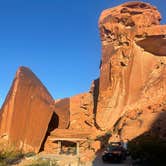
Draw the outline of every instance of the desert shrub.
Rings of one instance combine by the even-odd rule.
[[[29,153],[25,153],[24,156],[28,158],[28,157],[32,157],[36,155],[36,153],[34,152],[27,152]]]
[[[111,131],[108,131],[103,135],[96,136],[98,137],[95,139],[101,142],[101,147],[104,148],[108,145],[108,142],[111,135]]]
[[[161,165],[166,162],[166,154],[165,156],[166,148],[166,141],[157,137],[157,136],[148,135],[144,135],[135,139],[130,142],[129,141],[128,148],[130,153],[133,159],[140,159],[140,160],[142,163],[143,166],[143,163],[146,163],[146,165]]]
[[[0,166],[7,166],[6,162],[4,161],[0,161]]]
[[[25,166],[58,166],[56,161],[55,160],[53,161],[54,160],[42,159],[37,159],[39,160],[35,160],[30,164]]]
[[[18,150],[9,149],[9,148],[5,150],[1,150],[0,153],[0,166],[3,165],[3,166],[8,165],[19,163],[20,161],[24,156],[22,152]]]

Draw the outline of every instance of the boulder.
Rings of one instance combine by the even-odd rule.
[[[101,142],[99,141],[94,141],[93,143],[92,141],[91,148],[95,151],[93,152],[98,152],[101,148]]]
[[[2,107],[0,114],[0,135],[7,135],[9,142],[22,149],[25,151],[33,151],[37,152],[40,150],[41,146],[49,127],[49,123],[51,122],[52,117],[56,117],[54,122],[52,127],[54,128],[58,127],[58,118],[56,114],[53,114],[54,108],[54,101],[50,94],[41,82],[35,75],[31,70],[25,67],[20,67],[17,72],[9,92]]]
[[[54,107],[55,112],[58,116],[59,117],[59,121],[58,128],[65,129],[63,128],[68,128],[70,123],[70,99],[68,98],[63,98],[65,99],[60,99],[55,101],[55,109]]]

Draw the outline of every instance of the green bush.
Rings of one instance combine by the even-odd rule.
[[[31,157],[35,155],[36,154],[32,152],[25,154],[24,155],[21,151],[10,149],[6,150],[1,150],[0,153],[0,166],[8,166],[14,164],[18,164],[21,160],[22,159],[25,157]],[[33,161],[28,165],[25,166],[58,166],[55,160],[53,161],[46,159],[38,159]]]
[[[15,150],[17,151],[10,149],[6,149],[8,150],[1,150],[0,153],[0,166],[3,165],[3,166],[8,165],[19,163],[20,161],[24,156],[21,151]]]
[[[36,153],[34,152],[29,152],[23,155],[28,158],[28,157],[32,157],[36,155]]]
[[[144,135],[135,139],[130,142],[129,141],[128,148],[130,153],[133,159],[140,159],[144,164],[144,162],[148,164],[146,165],[161,165],[166,162],[166,154],[165,156],[166,148],[166,141],[161,139],[156,136],[148,135]]]

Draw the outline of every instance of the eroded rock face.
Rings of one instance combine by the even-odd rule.
[[[69,98],[65,98],[65,99],[56,100],[55,103],[55,109],[54,107],[55,112],[58,116],[59,117],[59,121],[58,128],[64,129],[69,127],[70,121],[70,102]]]
[[[88,93],[84,93],[68,98],[57,100],[55,104],[55,110],[59,110],[56,112],[65,112],[64,117],[60,115],[60,119],[61,123],[58,128],[58,129],[53,130],[48,137],[44,145],[44,151],[48,153],[53,153],[57,152],[57,142],[53,141],[53,139],[58,138],[70,138],[71,140],[75,138],[77,139],[79,138],[83,138],[85,139],[92,136],[96,135],[95,131],[96,131],[94,124],[94,115],[93,111],[94,107],[93,96],[92,92],[90,93],[86,92]],[[90,147],[85,145],[86,140],[82,140],[84,141],[80,142],[81,145],[80,150],[82,154],[83,152]],[[68,128],[66,129],[61,129],[61,124],[68,124]],[[69,121],[65,121],[66,113],[68,117],[69,115]]]
[[[80,133],[85,134],[87,130],[93,137],[95,141],[95,136],[103,135],[108,131],[113,130],[121,139],[132,139],[148,131],[156,133],[162,138],[166,138],[166,95],[165,91],[166,87],[166,25],[160,25],[161,16],[157,9],[149,4],[136,1],[138,2],[129,2],[114,8],[105,10],[101,15],[99,21],[99,26],[102,44],[102,57],[100,69],[100,78],[93,82],[89,92],[81,94],[68,98],[54,101],[46,89],[35,75],[27,68],[21,66],[17,73],[7,97],[1,109],[0,116],[0,136],[8,140],[24,150],[30,150],[38,152],[41,147],[51,153],[56,146],[50,137],[56,136],[57,132],[56,127],[59,131],[59,135],[65,136],[64,132],[70,131],[75,137],[79,137]],[[100,142],[95,142],[91,145],[96,152],[100,147]]]
[[[134,137],[148,130],[153,124],[165,106],[166,70],[166,25],[160,25],[161,16],[156,8],[147,3],[139,2],[129,2],[114,8],[105,10],[101,15],[99,21],[99,27],[101,35],[102,45],[102,61],[100,70],[99,93],[96,120],[97,124],[101,129],[106,130],[115,127],[117,127],[121,135],[130,135],[128,138]],[[157,113],[153,114],[151,108],[156,106]]]
[[[50,122],[53,115],[54,108],[54,101],[50,94],[37,77],[29,69],[25,67],[21,67],[17,72],[11,88],[2,107],[0,114],[0,135],[6,135],[9,141],[14,144],[18,147],[26,151],[33,151],[38,152],[45,137]],[[54,122],[54,127],[58,127],[58,121]]]
[[[70,129],[85,129],[94,127],[94,120],[93,107],[94,109],[93,97],[91,93],[85,93],[81,94],[74,96],[70,98]]]
[[[94,108],[93,97],[92,93],[90,93],[86,92],[88,93],[83,93],[72,97],[58,100],[55,103],[55,109],[57,114],[58,114],[63,111],[63,115],[60,116],[60,123],[58,128],[64,128],[64,124],[67,128],[72,129],[85,129],[94,127],[94,117],[93,110]]]
[[[119,134],[121,139],[126,140],[130,140],[140,136],[146,133],[154,134],[160,137],[161,138],[166,139],[166,128],[165,126],[166,122],[165,117],[166,119],[166,111],[164,110],[150,110],[147,108],[146,110],[145,106],[142,111],[142,109],[134,110],[133,110],[129,112],[124,115],[116,126],[116,130],[120,131],[117,133]],[[140,110],[143,112],[138,113]]]

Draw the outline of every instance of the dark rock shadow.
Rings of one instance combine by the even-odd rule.
[[[162,166],[166,165],[166,111],[164,110],[162,110],[162,111],[156,119],[151,126],[150,130],[140,135],[129,141],[128,146],[129,153],[132,158],[132,166]],[[102,145],[100,150],[97,152],[96,153],[96,157],[93,162],[93,166],[95,166],[110,165],[106,163],[106,164],[103,163],[101,158],[102,156],[102,152],[106,145],[107,143],[108,145],[109,136],[106,134],[105,136],[99,137],[99,139],[104,146]]]
[[[50,137],[50,133],[55,129],[58,128],[59,124],[59,119],[58,115],[54,112],[53,111],[52,117],[49,123],[47,131],[44,139],[42,143],[40,148],[40,152],[44,150],[45,143],[48,137],[49,135]]]
[[[135,138],[131,140],[130,141],[128,145],[129,151],[132,157],[135,162],[133,162],[133,166],[135,165],[146,166],[161,166],[166,165],[166,111],[164,110],[163,110],[153,123],[150,130]]]
[[[95,153],[96,158],[95,158],[93,162],[93,166],[102,166],[103,162],[102,163],[101,156],[104,149],[105,149],[109,142],[109,138],[111,137],[111,133],[109,130],[108,132],[101,136],[97,136],[99,137],[96,139],[96,141],[100,141],[101,148]]]

